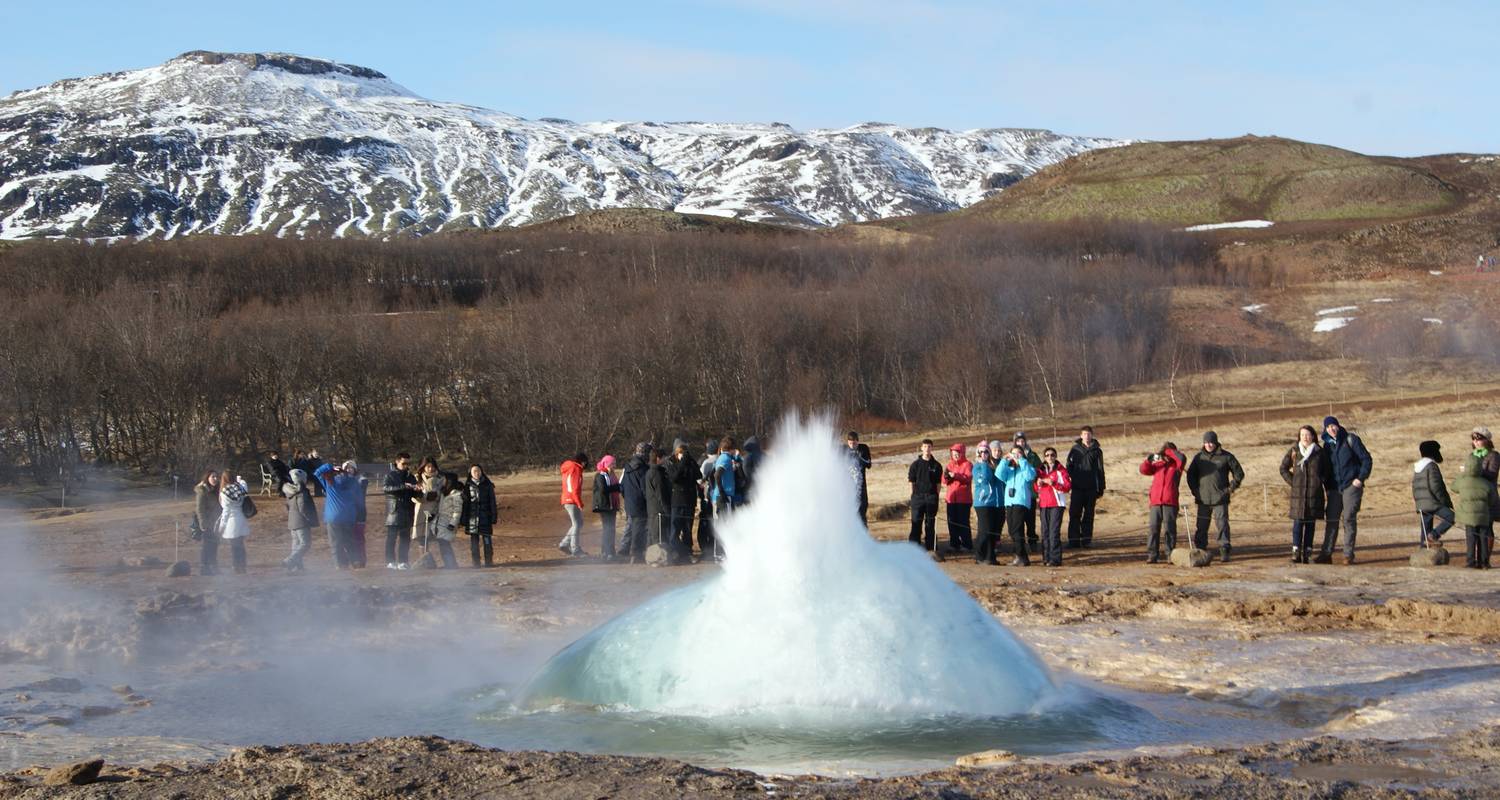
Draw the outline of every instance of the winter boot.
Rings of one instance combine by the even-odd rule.
[[[1304,556],[1302,548],[1298,547],[1292,547],[1292,556],[1291,563],[1296,564],[1304,563]]]
[[[1226,545],[1220,548],[1220,561],[1226,563],[1230,561],[1230,546]]]

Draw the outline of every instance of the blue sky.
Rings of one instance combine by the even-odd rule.
[[[1500,149],[1500,2],[1285,2],[1222,4],[1150,2],[984,3],[931,0],[771,0],[499,2],[340,2],[261,0],[251,3],[0,1],[0,23],[7,31],[0,54],[0,94],[69,77],[149,66],[187,50],[286,51],[373,67],[430,99],[459,101],[530,117],[551,116],[571,119],[781,121],[800,127],[840,127],[868,120],[956,128],[999,126],[1042,127],[1066,133],[1161,139],[1273,134],[1393,155]]]

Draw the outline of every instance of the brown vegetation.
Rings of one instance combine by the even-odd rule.
[[[1170,286],[1245,280],[1218,269],[1211,249],[1192,237],[1145,226],[1100,223],[1085,225],[974,226],[898,248],[823,238],[666,233],[633,236],[539,231],[393,242],[215,239],[127,244],[30,243],[0,251],[0,272],[12,312],[0,324],[7,347],[0,355],[1,462],[28,468],[39,479],[96,459],[154,471],[241,460],[264,448],[297,444],[372,461],[396,447],[511,463],[550,462],[555,454],[688,433],[766,431],[787,407],[822,408],[910,422],[972,423],[996,409],[1059,401],[1200,367],[1214,357],[1177,342],[1167,309]]]

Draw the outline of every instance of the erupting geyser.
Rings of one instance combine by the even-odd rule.
[[[789,417],[756,479],[753,503],[717,529],[727,556],[722,574],[657,597],[599,627],[552,658],[524,691],[524,705],[580,704],[688,716],[742,714],[835,719],[848,712],[856,717],[1005,716],[1025,713],[1056,697],[1058,689],[1038,658],[940,570],[922,550],[905,543],[877,544],[859,522],[849,464],[826,418],[803,422]]]

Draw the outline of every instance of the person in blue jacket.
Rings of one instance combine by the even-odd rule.
[[[1335,416],[1327,416],[1324,421],[1323,448],[1329,457],[1331,481],[1326,485],[1325,531],[1319,555],[1314,558],[1315,563],[1332,563],[1333,548],[1337,546],[1341,524],[1344,530],[1343,564],[1354,564],[1358,513],[1361,507],[1364,484],[1369,479],[1372,468],[1372,458],[1359,436],[1342,427]]]
[[[988,443],[981,441],[976,448],[976,458],[972,470],[972,483],[973,505],[976,516],[976,532],[974,552],[975,563],[997,566],[996,549],[1001,525],[1002,505],[1001,501],[1002,489],[995,472],[997,463],[992,456]]]
[[[347,569],[356,564],[357,558],[353,550],[355,525],[357,521],[359,508],[364,502],[364,486],[361,482],[356,463],[352,461],[345,461],[339,468],[327,463],[319,467],[316,474],[324,487],[325,501],[323,512],[323,521],[328,529],[330,544],[336,568],[340,570]]]
[[[1030,566],[1024,526],[1033,501],[1036,470],[1020,446],[1012,446],[1011,450],[999,464],[997,475],[1004,486],[1003,495],[1007,522],[1017,554],[1010,566]]]

